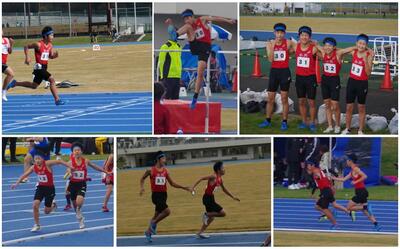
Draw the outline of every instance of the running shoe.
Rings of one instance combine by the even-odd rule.
[[[157,230],[156,232],[157,228],[157,224],[153,222],[150,222],[150,232],[154,235],[158,234],[157,233]]]
[[[147,240],[147,242],[151,243],[152,242],[151,231],[150,233],[147,229],[144,233],[145,236]]]
[[[60,105],[65,105],[65,101],[64,101],[60,99],[56,101],[55,104],[55,105],[59,106]]]
[[[31,232],[36,232],[40,230],[40,228],[41,228],[39,224],[35,224],[31,230]]]
[[[190,105],[190,109],[193,109],[191,110],[195,109],[197,101],[197,98],[193,98],[191,104]]]
[[[7,97],[6,94],[7,96],[7,91],[5,90],[3,90],[2,94],[2,98],[4,101],[8,101]]]
[[[329,126],[322,132],[326,134],[326,133],[330,133],[334,131],[334,130],[332,126]]]
[[[76,211],[76,218],[79,220],[83,218],[80,208],[77,208]]]
[[[200,234],[196,234],[196,238],[201,239],[206,239],[210,238],[210,236],[202,233]]]
[[[379,224],[375,224],[374,227],[374,228],[376,231],[380,231],[381,230],[381,226]]]
[[[16,83],[16,80],[15,79],[13,80],[7,85],[6,90],[8,90],[15,87]]]
[[[85,223],[84,222],[85,218],[82,216],[80,220],[79,218],[79,227],[80,229],[84,229],[85,227]]]
[[[358,130],[358,135],[364,135],[364,134],[362,130]]]
[[[356,220],[356,212],[355,211],[351,211],[349,214],[350,217],[353,222],[357,221]]]
[[[347,129],[344,129],[341,133],[342,135],[346,135],[351,134],[351,131],[350,130],[346,128]]]
[[[208,224],[208,220],[209,216],[208,218],[206,211],[202,216],[203,224],[207,226]]]
[[[373,212],[371,204],[368,203],[367,206],[367,210],[370,216],[371,215],[372,217],[373,213]]]
[[[329,219],[327,217],[326,215],[321,215],[318,219],[319,222],[322,222]]]
[[[272,127],[271,126],[271,122],[268,122],[265,118],[265,120],[257,126],[260,128]]]
[[[306,129],[307,128],[307,124],[306,124],[302,122],[302,124],[301,122],[298,126],[298,129]]]
[[[310,131],[312,132],[316,132],[317,130],[316,125],[313,123],[311,123],[309,127]]]
[[[335,126],[334,131],[335,134],[340,134],[341,130],[340,126]]]
[[[287,122],[281,122],[281,128],[279,128],[283,131],[287,131],[288,130],[288,126]]]
[[[331,224],[330,230],[337,230],[338,229],[338,225],[336,224],[332,225]]]
[[[53,200],[52,207],[52,212],[56,211],[58,207],[56,202]]]
[[[69,204],[68,204],[64,207],[64,211],[67,211],[71,209],[73,207]]]
[[[21,180],[21,183],[25,183],[29,182],[29,178],[24,178],[26,179]]]
[[[102,207],[102,212],[109,212],[109,209],[105,206]]]

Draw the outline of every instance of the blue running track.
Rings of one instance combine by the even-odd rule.
[[[42,201],[40,212],[40,218],[41,230],[34,233],[30,231],[34,223],[32,211],[32,205],[36,181],[36,176],[32,174],[28,183],[21,183],[15,190],[11,190],[11,186],[23,172],[23,166],[2,166],[3,173],[2,184],[3,191],[2,202],[2,240],[3,246],[113,246],[114,214],[112,209],[113,205],[113,196],[111,196],[108,206],[111,212],[103,213],[101,209],[106,188],[101,181],[101,173],[93,170],[89,167],[88,176],[92,178],[88,185],[85,201],[82,211],[85,221],[86,229],[79,229],[79,224],[73,211],[62,211],[66,203],[64,195],[66,182],[63,178],[65,171],[65,167],[61,166],[53,166],[56,191],[56,201],[59,207],[55,212],[48,215],[44,215]],[[101,167],[104,161],[92,161]]]
[[[349,216],[343,212],[338,210],[337,213],[338,230],[330,230],[331,224],[329,221],[318,222],[318,220],[320,213],[314,209],[315,200],[309,199],[297,199],[275,198],[274,201],[274,230],[289,230],[298,231],[343,232],[366,233],[389,234],[398,234],[398,203],[395,201],[368,201],[372,206],[373,212],[378,222],[382,228],[379,232],[375,231],[373,225],[362,212],[356,212],[356,221],[352,222]],[[347,205],[348,200],[337,200],[338,203],[345,206]],[[330,206],[331,211],[334,208]]]
[[[128,133],[133,134],[151,134],[152,130],[152,96],[150,92],[132,92],[128,93],[100,93],[78,94],[60,94],[61,98],[67,102],[64,106],[56,106],[52,96],[48,94],[44,95],[8,95],[8,101],[3,103],[3,134],[102,134],[124,134]]]
[[[268,232],[264,231],[259,231],[255,232],[237,232],[215,233],[210,233],[210,238],[206,239],[202,239],[196,238],[194,234],[184,234],[162,235],[157,235],[153,236],[153,242],[147,242],[144,236],[123,236],[117,238],[117,246],[156,246],[179,247],[186,247],[193,246],[200,247],[205,246],[209,247],[224,246],[236,247],[241,246],[260,246],[264,241],[269,234]]]

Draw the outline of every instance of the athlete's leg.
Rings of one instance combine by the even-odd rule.
[[[340,127],[340,119],[341,121],[340,116],[341,116],[339,102],[337,101],[332,100],[331,103],[331,109],[333,113],[333,114],[335,117],[336,122],[336,126]],[[331,115],[332,117],[332,114]]]
[[[315,100],[313,99],[307,99],[308,101],[310,116],[310,123],[314,124],[315,123],[316,115],[316,109]]]
[[[344,212],[347,214],[351,213],[350,212],[347,208],[339,204],[335,201],[333,203],[332,201],[332,206],[335,208]]]
[[[288,91],[281,91],[281,98],[283,109],[282,114],[282,118],[283,120],[287,120],[288,119],[289,107],[288,95]]]
[[[269,119],[272,117],[273,109],[275,102],[275,100],[276,92],[268,92],[268,97],[266,107],[266,118]]]
[[[348,103],[346,106],[346,129],[348,129],[349,130],[351,126],[351,123],[353,111],[353,103]]]
[[[320,211],[331,221],[332,225],[336,225],[337,223],[331,211],[327,208],[324,209],[317,205],[315,205],[315,208]]]
[[[299,106],[299,110],[302,121],[305,124],[307,124],[307,113],[306,102],[306,98],[299,98],[298,100]]]
[[[40,85],[34,82],[24,81],[22,82],[17,82],[16,81],[15,86],[17,86],[28,88],[35,89]]]
[[[365,104],[358,104],[359,121],[359,131],[363,131],[365,125],[366,109]]]
[[[55,101],[58,101],[60,99],[58,95],[58,91],[55,84],[55,80],[53,76],[50,76],[49,80],[50,84],[50,90],[53,96]]]
[[[76,213],[79,214],[80,214],[82,206],[83,206],[84,202],[84,197],[82,195],[78,195],[76,198],[75,202],[73,202],[74,204],[74,208],[76,209]]]
[[[164,209],[161,213],[160,211],[157,216],[153,217],[153,218],[152,222],[156,224],[157,224],[164,219],[169,216],[171,212],[169,208]]]
[[[226,215],[225,211],[223,209],[219,212],[207,212],[207,216],[210,217],[225,217]]]
[[[31,154],[27,153],[24,158],[24,173],[27,170],[32,166],[33,158]],[[23,180],[25,181],[29,178],[27,177],[24,179]]]
[[[11,81],[14,77],[14,73],[11,67],[8,66],[6,70],[5,69],[4,74],[6,74],[6,77],[4,78],[3,85],[2,89],[5,90],[6,90],[7,86]]]
[[[213,221],[214,219],[214,217],[209,217],[207,221],[207,225],[206,225],[203,223],[200,229],[197,234],[198,235],[203,234],[201,233],[205,233],[204,232]]]
[[[198,63],[197,76],[195,86],[195,94],[199,94],[200,90],[204,80],[204,73],[207,66],[207,62],[202,60],[199,60]]]
[[[33,205],[33,215],[35,224],[39,225],[39,209],[41,201],[39,200],[34,200]]]
[[[113,188],[113,185],[112,184],[108,184],[107,186],[106,184],[106,192],[103,204],[103,207],[107,207],[108,202],[110,198]]]
[[[332,110],[331,99],[324,99],[325,108],[326,112],[326,114],[328,125],[329,127],[333,127],[332,112]]]

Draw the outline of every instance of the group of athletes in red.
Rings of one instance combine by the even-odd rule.
[[[33,165],[27,168],[23,174],[18,179],[15,184],[12,184],[11,188],[14,189],[21,183],[29,182],[28,177],[34,172],[37,176],[37,181],[33,204],[33,215],[35,224],[31,230],[33,232],[38,232],[41,228],[39,220],[39,206],[44,199],[44,213],[49,214],[58,208],[55,199],[56,194],[52,167],[60,165],[67,167],[67,172],[64,177],[69,179],[67,183],[65,196],[68,203],[64,209],[66,211],[71,208],[71,202],[76,214],[80,229],[85,228],[85,219],[82,213],[82,210],[87,190],[87,181],[91,180],[88,176],[88,166],[97,171],[104,173],[102,181],[107,187],[102,208],[102,212],[108,212],[107,204],[109,200],[113,187],[113,156],[110,154],[102,168],[93,163],[88,159],[82,156],[82,145],[78,143],[74,143],[71,147],[71,153],[69,163],[62,160],[49,160],[49,157],[43,153],[40,149],[34,148],[28,153],[33,160]]]
[[[48,63],[50,59],[54,59],[58,57],[58,53],[55,49],[54,51],[52,43],[54,38],[54,32],[51,26],[45,26],[41,33],[42,39],[37,42],[24,46],[25,61],[23,62],[29,66],[32,60],[29,55],[29,50],[33,48],[35,57],[35,62],[32,73],[34,77],[32,81],[25,81],[19,82],[14,79],[14,72],[12,68],[7,65],[8,55],[12,53],[14,41],[12,38],[2,37],[2,73],[6,75],[6,76],[3,82],[2,90],[2,99],[7,102],[7,91],[15,87],[22,87],[35,89],[44,81],[49,82],[50,90],[53,96],[56,105],[63,105],[66,103],[59,97],[54,77],[48,71]]]
[[[166,167],[166,156],[162,151],[156,152],[156,164],[150,169],[146,170],[140,181],[140,195],[143,195],[144,191],[144,183],[146,178],[150,176],[150,182],[152,194],[151,196],[155,209],[154,215],[151,219],[148,227],[144,233],[148,242],[152,242],[152,235],[157,234],[157,227],[158,223],[170,215],[170,210],[167,204],[167,182],[173,187],[185,190],[195,195],[195,189],[198,184],[203,181],[207,181],[207,186],[204,192],[202,200],[206,210],[202,215],[202,224],[200,230],[196,233],[196,237],[202,239],[210,237],[204,233],[207,228],[213,221],[217,217],[223,217],[227,215],[223,208],[215,201],[214,192],[220,187],[224,193],[236,201],[240,201],[240,199],[236,197],[227,190],[223,183],[222,177],[225,173],[223,162],[219,161],[214,164],[213,169],[214,173],[210,175],[201,178],[191,187],[182,186],[173,181]]]
[[[356,212],[360,211],[373,223],[375,231],[380,231],[381,227],[375,217],[373,213],[371,205],[368,201],[369,194],[367,190],[364,182],[367,178],[367,176],[360,168],[357,164],[357,157],[354,153],[347,155],[346,165],[350,168],[350,172],[345,177],[336,177],[325,171],[320,169],[314,161],[307,161],[307,172],[312,175],[317,187],[320,191],[319,199],[317,201],[315,205],[316,209],[321,212],[320,220],[328,219],[332,224],[331,229],[334,230],[338,228],[338,225],[336,219],[336,209],[345,212],[350,217],[353,222],[356,220]],[[354,187],[355,195],[348,201],[347,208],[337,203],[335,199],[335,190],[332,181],[338,181],[343,182],[351,179],[351,183]],[[328,208],[331,203],[333,207],[333,212]],[[315,188],[313,192],[314,195]]]
[[[317,93],[317,79],[316,75],[317,57],[323,61],[323,72],[321,84],[321,90],[326,110],[328,126],[323,133],[349,134],[351,130],[351,122],[354,104],[356,100],[358,104],[359,122],[358,134],[363,134],[366,114],[365,106],[368,89],[368,79],[371,74],[373,61],[374,53],[368,46],[369,39],[367,35],[361,34],[357,36],[355,46],[342,49],[337,48],[337,41],[332,37],[326,37],[323,41],[323,46],[319,45],[317,41],[311,39],[313,30],[307,26],[300,27],[298,31],[299,41],[285,39],[286,25],[282,23],[278,23],[274,25],[275,38],[267,43],[266,47],[268,58],[271,63],[268,88],[268,99],[266,107],[266,119],[258,125],[261,129],[273,126],[271,121],[275,100],[275,96],[279,87],[283,106],[281,130],[285,132],[288,128],[288,114],[289,110],[288,93],[292,79],[289,67],[289,58],[291,54],[295,54],[296,64],[295,72],[296,76],[295,84],[299,107],[299,112],[302,120],[298,127],[300,129],[308,129],[312,132],[317,132],[316,117],[317,109],[315,101]],[[344,54],[350,54],[353,58],[346,90],[346,127],[341,132],[339,103],[340,93],[340,71]],[[307,102],[309,109],[309,118],[307,114]]]

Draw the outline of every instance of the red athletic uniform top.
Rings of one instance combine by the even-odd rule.
[[[214,192],[216,188],[220,186],[222,183],[222,177],[217,175],[215,180],[213,184],[209,184],[209,183],[208,181],[207,186],[205,190],[205,194],[208,195],[213,195]]]
[[[355,80],[368,80],[368,76],[367,76],[365,68],[366,68],[366,63],[363,58],[359,57],[358,56],[358,50],[355,50],[353,56],[352,60],[352,64],[350,72],[350,78],[354,79]],[[367,50],[367,56],[369,56],[369,52]]]
[[[108,172],[112,172],[111,174],[107,174],[103,173],[104,175],[102,181],[104,183],[106,183],[108,179],[112,184],[113,182],[113,160],[110,162],[112,163],[107,166],[106,165],[106,164],[104,164],[103,169]],[[108,161],[104,162],[106,163]]]
[[[314,54],[313,56],[313,49],[314,45],[310,44],[306,50],[307,51],[302,51],[301,49],[301,45],[302,44],[298,43],[296,49],[296,54],[295,52],[296,58],[296,75],[303,76],[317,75],[316,74],[316,59]]]
[[[321,190],[325,189],[326,188],[331,188],[331,183],[329,179],[324,173],[323,171],[319,169],[319,176],[318,176],[314,174],[313,177],[316,183],[317,187]]]
[[[210,27],[206,27],[200,18],[197,18],[195,22],[192,24],[192,28],[194,29],[195,34],[195,38],[197,41],[204,42],[210,44],[211,44],[211,32]]]
[[[37,174],[38,178],[38,185],[41,186],[45,186],[50,187],[54,186],[53,177],[53,176],[52,172],[50,172],[46,165],[45,161],[43,160],[42,166],[40,168],[38,165],[34,164],[34,172]]]
[[[43,65],[47,65],[49,60],[52,49],[52,43],[50,42],[46,45],[44,41],[42,40],[41,40],[37,43],[39,43],[39,49],[37,52],[35,49],[35,57],[36,63],[42,64]]]
[[[152,192],[167,192],[167,182],[168,170],[164,167],[163,166],[160,172],[154,165],[151,169],[151,173],[150,178],[151,188]]]
[[[86,162],[85,158],[81,157],[81,163],[82,164],[78,165],[75,157],[71,156],[70,158],[72,163],[72,166],[74,169],[71,173],[70,181],[73,182],[85,182],[87,179],[87,169]]]
[[[338,76],[341,69],[341,62],[337,59],[336,50],[333,50],[333,51],[330,57],[326,54],[324,55],[323,60],[323,72],[325,76]]]
[[[9,39],[5,37],[3,37],[2,40],[2,64],[6,64],[7,62],[9,51],[10,46],[11,46]]]
[[[289,53],[286,39],[283,39],[281,44],[279,45],[275,44],[273,50],[273,59],[271,67],[274,68],[289,68]]]
[[[357,183],[354,185],[355,190],[356,189],[361,189],[365,188],[365,184],[364,181],[361,181]],[[355,176],[354,177],[353,172],[351,172],[352,180],[355,181],[359,180],[362,176],[359,174]]]

